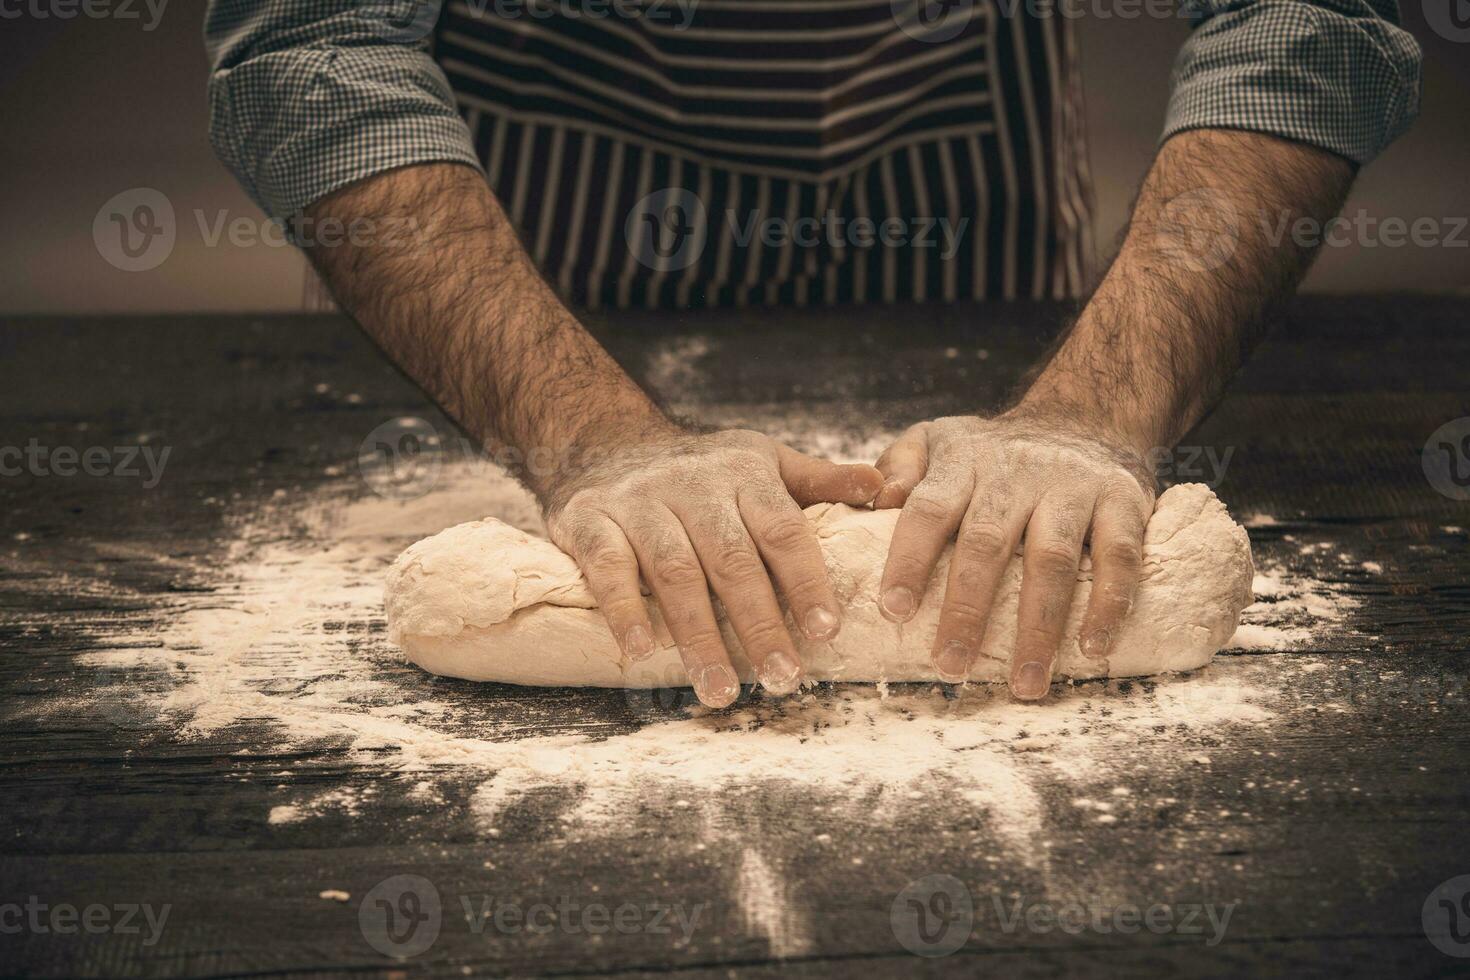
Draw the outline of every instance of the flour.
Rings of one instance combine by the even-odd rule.
[[[460,686],[435,684],[386,643],[380,585],[391,558],[419,536],[488,514],[532,531],[539,525],[533,500],[516,484],[484,463],[446,461],[433,494],[406,502],[365,496],[352,477],[239,510],[227,521],[225,557],[216,566],[192,569],[211,582],[208,593],[131,595],[129,602],[153,604],[154,636],[127,625],[78,658],[98,681],[86,699],[55,699],[28,710],[74,715],[105,710],[121,723],[171,726],[172,737],[185,743],[247,730],[252,754],[334,748],[386,776],[398,776],[425,806],[436,805],[441,778],[475,781],[469,809],[481,832],[493,837],[527,798],[550,789],[566,801],[559,815],[567,835],[608,833],[640,805],[662,808],[679,799],[716,824],[741,808],[752,787],[795,788],[813,808],[850,822],[896,820],[937,791],[976,816],[1015,853],[1044,866],[1049,843],[1048,814],[1076,796],[1156,804],[1137,788],[1152,773],[1186,764],[1188,756],[1269,725],[1294,709],[1278,695],[1290,658],[1275,658],[1270,670],[1253,670],[1253,658],[1234,658],[1194,674],[1156,682],[1098,682],[1063,687],[1039,706],[1014,703],[1005,693],[971,687],[956,699],[929,685],[824,686],[784,702],[750,696],[724,713],[634,708],[635,729],[611,734],[533,734],[489,712],[468,716],[476,702]],[[1290,644],[1308,644],[1323,622],[1341,624],[1345,596],[1278,566],[1263,569],[1243,630],[1291,630]],[[781,900],[781,869],[759,854],[742,860],[741,886],[753,925],[786,949],[800,950],[803,930],[763,911]],[[313,795],[286,787],[265,817],[274,825],[370,812],[375,786]],[[116,601],[117,588],[96,580],[77,580],[64,587]],[[1246,632],[1241,646],[1265,649]],[[1135,797],[1110,796],[1115,787],[1134,791]]]
[[[1345,584],[1322,580],[1278,562],[1258,564],[1252,585],[1257,601],[1242,611],[1240,624],[1226,649],[1253,651],[1283,651],[1310,647],[1317,638],[1335,631],[1343,631],[1358,602],[1348,595]],[[1325,549],[1309,547],[1296,549],[1299,555],[1320,555]],[[1351,555],[1333,556],[1339,565],[1349,566],[1354,562]]]
[[[776,874],[761,854],[753,848],[746,848],[742,854],[735,897],[743,913],[746,933],[766,937],[772,956],[784,959],[804,953],[809,947],[809,926],[800,912],[793,908],[784,877]]]

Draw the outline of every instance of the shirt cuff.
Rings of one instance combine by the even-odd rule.
[[[1189,129],[1220,128],[1255,131],[1301,141],[1338,154],[1360,164],[1368,162],[1408,128],[1418,113],[1422,54],[1416,41],[1389,18],[1397,16],[1393,0],[1187,0],[1186,6],[1199,23],[1176,60],[1163,139]]]
[[[425,52],[398,44],[349,47],[300,47],[263,54],[213,74],[210,85],[210,136],[216,152],[270,217],[284,221],[336,190],[379,173],[412,164],[453,161],[480,168],[467,127],[455,109],[450,84]]]

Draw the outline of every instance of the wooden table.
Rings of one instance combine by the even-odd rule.
[[[341,746],[281,751],[261,720],[191,739],[161,716],[96,709],[88,688],[133,683],[133,675],[98,677],[85,658],[103,647],[151,650],[168,611],[214,595],[236,513],[328,482],[355,458],[364,434],[388,417],[418,415],[447,433],[451,426],[344,320],[336,318],[12,319],[0,324],[0,447],[171,446],[169,469],[153,489],[120,477],[40,475],[22,465],[0,480],[0,643],[0,972],[43,975],[570,974],[1151,974],[1172,969],[1229,976],[1283,972],[1439,975],[1470,967],[1430,944],[1421,916],[1435,886],[1470,871],[1470,537],[1470,504],[1435,491],[1420,464],[1431,431],[1470,414],[1470,299],[1401,297],[1303,299],[1187,445],[1234,448],[1218,492],[1236,514],[1267,513],[1279,522],[1251,530],[1258,556],[1288,560],[1306,540],[1380,563],[1382,574],[1322,572],[1358,604],[1347,626],[1321,634],[1305,654],[1223,655],[1210,670],[1269,684],[1285,657],[1311,655],[1328,666],[1280,683],[1290,720],[1210,748],[1210,766],[1169,766],[1146,779],[1149,798],[1192,802],[1131,808],[1109,823],[1057,801],[1044,815],[1055,859],[1109,882],[1111,904],[1238,903],[1223,940],[1212,946],[1186,931],[1001,928],[993,895],[1065,904],[964,802],[933,793],[916,798],[904,816],[877,823],[810,808],[800,786],[748,793],[736,822],[716,829],[674,806],[629,814],[614,833],[571,838],[555,823],[555,799],[522,808],[490,835],[467,812],[473,778],[440,771],[434,803]],[[619,359],[663,387],[676,407],[718,422],[761,425],[792,417],[851,432],[995,405],[1063,319],[1059,307],[1028,306],[612,317],[594,324]],[[382,676],[503,726],[594,733],[628,729],[626,702],[617,692],[532,691],[434,680],[407,666]],[[648,903],[702,911],[689,939],[647,928],[595,936],[567,927],[469,929],[458,913],[461,897],[490,895],[522,903]],[[379,883],[405,873],[431,881],[444,907],[436,942],[410,958],[385,957],[360,928],[359,906]],[[948,956],[912,956],[896,930],[894,902],[908,883],[937,872],[953,876],[971,893],[975,916],[968,942]],[[806,932],[798,949],[783,948],[730,897],[732,865],[753,838],[787,883],[774,914],[799,916]],[[273,824],[270,811],[304,793],[371,787],[357,811]],[[156,941],[140,914],[129,932],[117,911],[96,912],[95,932],[50,917],[57,907],[170,906]],[[383,648],[381,610],[340,626]],[[683,351],[673,371],[650,352]]]

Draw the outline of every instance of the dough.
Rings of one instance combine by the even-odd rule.
[[[626,664],[575,563],[555,546],[491,518],[450,528],[406,548],[389,570],[386,594],[388,633],[416,665],[436,674],[472,680],[547,686],[684,687],[688,679],[653,601],[647,601],[660,648],[647,660]],[[1055,677],[1133,676],[1194,669],[1206,664],[1235,631],[1241,610],[1252,601],[1253,570],[1248,537],[1208,487],[1194,484],[1174,486],[1160,496],[1146,531],[1143,577],[1135,604],[1107,662],[1089,660],[1078,650],[1077,633],[1091,587],[1091,561],[1084,555]],[[798,642],[808,679],[872,682],[937,680],[930,659],[949,559],[945,551],[914,620],[901,626],[885,620],[877,608],[877,589],[898,510],[867,511],[838,504],[819,504],[804,511],[820,539],[835,592],[846,610],[840,634],[831,642]],[[971,680],[1005,682],[1015,636],[1021,565],[1018,556],[1009,564]],[[742,683],[753,682],[753,671],[724,619],[720,622]]]

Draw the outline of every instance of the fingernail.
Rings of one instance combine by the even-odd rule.
[[[1034,661],[1023,664],[1012,683],[1012,690],[1017,697],[1025,699],[1037,699],[1042,697],[1047,693],[1049,686],[1049,678],[1047,670],[1042,663]]]
[[[970,659],[968,646],[957,640],[950,640],[932,661],[941,680],[947,683],[960,683],[967,679]]]
[[[693,678],[693,685],[699,700],[710,707],[722,708],[733,702],[739,695],[739,684],[733,672],[727,666],[716,664],[706,667]]]
[[[830,639],[838,631],[839,619],[831,610],[819,606],[809,610],[804,618],[803,629],[808,638],[815,640],[823,640]]]
[[[800,665],[784,652],[778,651],[766,656],[760,672],[760,680],[763,687],[772,694],[784,695],[792,692],[798,687],[800,679]]]
[[[880,600],[881,610],[886,617],[892,621],[900,622],[907,621],[913,614],[915,610],[915,602],[913,592],[906,587],[898,586],[889,589],[883,593]]]
[[[1096,659],[1101,659],[1107,655],[1112,639],[1110,631],[1106,628],[1099,628],[1084,638],[1081,648],[1085,656]]]
[[[624,650],[631,661],[640,661],[646,659],[653,653],[654,645],[649,632],[641,625],[635,625],[627,630],[624,637]]]

